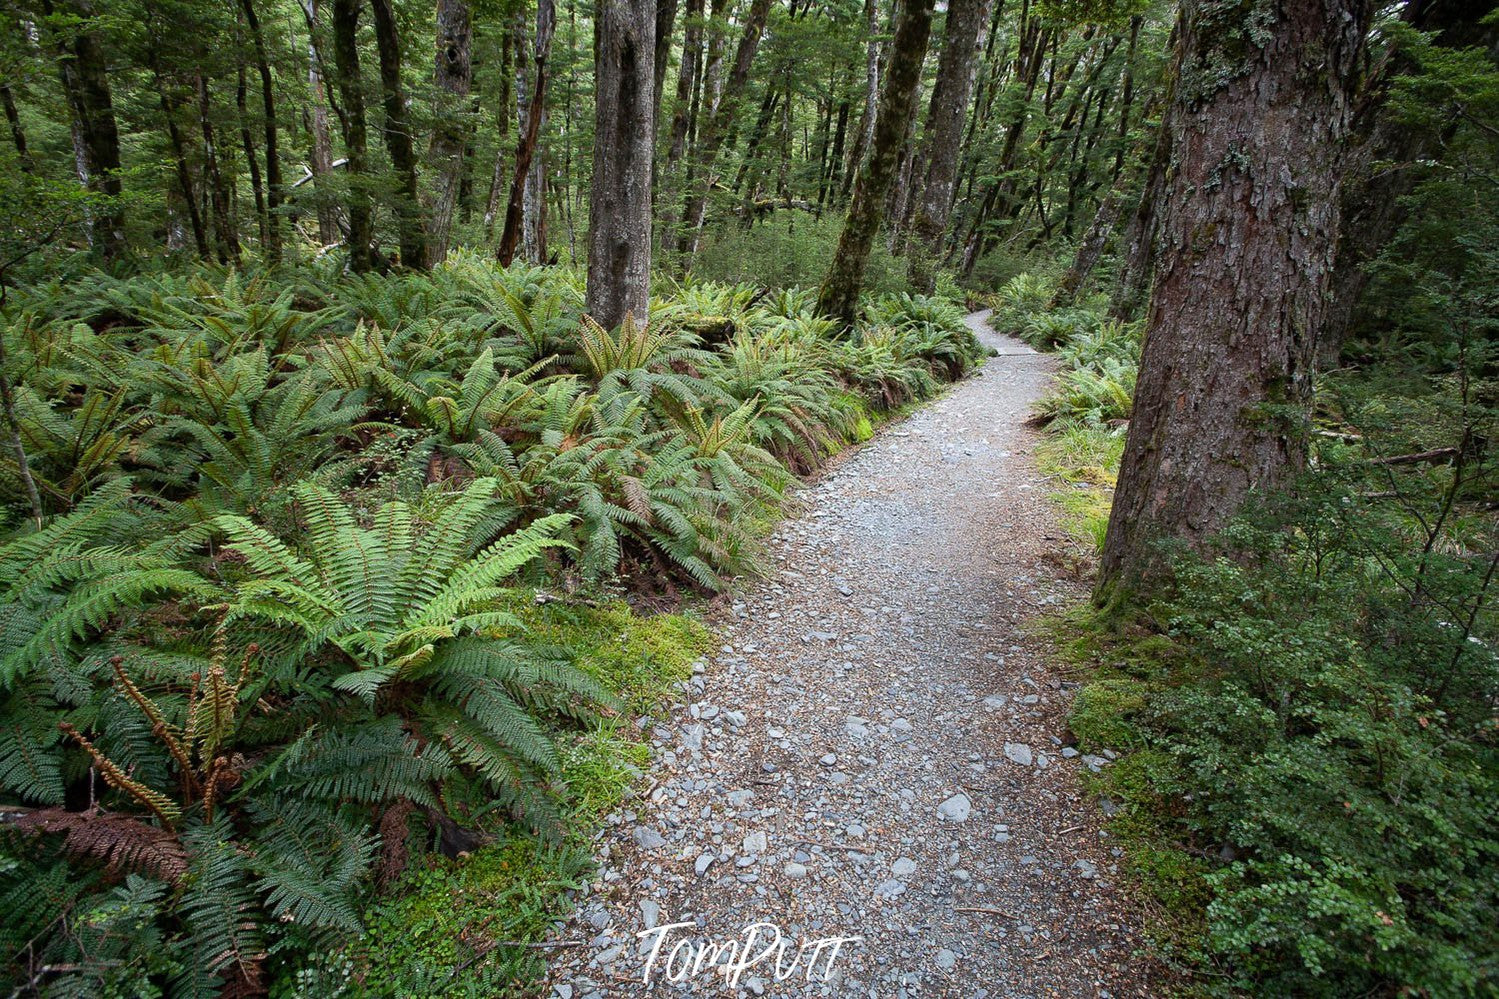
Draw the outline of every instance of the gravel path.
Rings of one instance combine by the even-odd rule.
[[[1109,764],[1062,745],[1070,686],[1049,672],[1042,645],[1026,635],[1025,622],[1081,593],[1062,568],[1065,543],[1030,455],[1035,437],[1022,423],[1050,378],[1051,360],[989,330],[978,312],[966,321],[1001,357],[798,492],[801,510],[770,537],[768,579],[749,584],[711,620],[723,645],[688,686],[688,703],[654,730],[656,760],[644,797],[624,805],[600,840],[601,874],[557,939],[587,943],[555,951],[551,993],[564,999],[667,995],[1070,997],[1149,995],[1134,914],[1117,888],[1118,852],[1101,826],[1100,805],[1080,792],[1077,771]],[[767,927],[746,947],[745,926],[775,923],[786,946],[731,975],[775,939]],[[817,950],[803,943],[838,937],[863,938]]]

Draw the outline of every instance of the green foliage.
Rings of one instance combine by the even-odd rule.
[[[349,993],[387,973],[411,994],[497,994],[532,975],[538,955],[512,946],[464,968],[478,945],[539,934],[582,869],[587,831],[628,791],[647,761],[634,719],[657,710],[710,647],[702,626],[675,615],[646,619],[601,596],[627,580],[634,590],[713,589],[754,564],[756,534],[792,478],[872,431],[869,413],[927,396],[972,365],[979,353],[956,310],[940,300],[894,296],[868,303],[869,320],[847,340],[812,315],[809,294],[687,283],[656,305],[649,322],[605,331],[581,316],[577,279],[562,269],[500,268],[458,253],[431,274],[349,278],[326,266],[254,274],[215,268],[125,279],[106,275],[27,291],[0,328],[29,468],[41,488],[43,518],[10,504],[0,551],[0,796],[30,810],[8,830],[0,893],[18,899],[34,888],[41,912],[10,905],[0,920],[7,972],[62,994]],[[437,869],[421,843],[509,858]],[[411,905],[376,897],[413,867]],[[441,892],[494,890],[498,896],[465,908]],[[19,468],[5,447],[0,482],[19,488]],[[469,944],[442,934],[485,927]],[[397,943],[403,926],[427,927]]]

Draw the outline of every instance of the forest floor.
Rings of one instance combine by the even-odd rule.
[[[1102,826],[1107,805],[1083,790],[1082,772],[1110,764],[1066,746],[1070,686],[1031,623],[1085,593],[1072,568],[1077,561],[1031,455],[1037,436],[1024,422],[1051,379],[1052,360],[989,329],[976,312],[967,323],[1000,357],[797,492],[793,513],[767,540],[767,578],[746,583],[709,615],[721,647],[689,685],[688,699],[653,731],[654,761],[641,796],[620,808],[598,841],[599,877],[555,939],[551,995],[571,999],[662,994],[1005,997],[1149,995],[1151,966],[1142,957],[1142,919],[1121,886],[1119,851]],[[767,950],[778,930],[785,949],[732,973]],[[818,951],[801,945],[840,937],[862,938]],[[764,926],[746,946],[746,926]]]

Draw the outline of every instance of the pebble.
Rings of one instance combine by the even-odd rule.
[[[948,798],[939,805],[938,811],[942,818],[950,822],[959,823],[965,822],[970,816],[972,809],[972,802],[966,794],[960,793]]]
[[[783,874],[788,878],[794,880],[801,880],[807,877],[809,872],[807,867],[803,863],[793,861],[786,864],[783,869]]]

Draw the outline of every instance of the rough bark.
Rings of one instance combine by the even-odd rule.
[[[263,132],[264,144],[266,198],[266,227],[264,253],[268,262],[274,264],[280,262],[282,242],[280,208],[283,198],[283,180],[279,158],[279,138],[273,76],[262,31],[253,0],[240,0],[240,4],[253,45],[260,84],[262,109],[264,120]]]
[[[950,216],[965,120],[975,81],[980,43],[989,14],[990,0],[950,0],[941,55],[923,139],[925,170],[912,224],[914,241],[908,265],[910,282],[915,289],[930,294],[935,286],[934,262],[938,259]]]
[[[428,267],[445,260],[450,243],[453,218],[459,199],[464,176],[466,147],[469,141],[469,127],[459,110],[467,107],[472,78],[472,16],[467,0],[438,0],[436,19],[436,52],[434,62],[433,83],[436,96],[436,115],[428,152],[434,178],[432,195],[428,206],[426,250]]]
[[[368,183],[367,129],[357,39],[360,0],[334,0],[333,17],[334,52],[338,88],[343,104],[342,118],[347,162],[348,194],[348,244],[351,270],[359,274],[373,268],[375,261],[373,246],[373,212]]]
[[[1171,121],[1174,160],[1161,216],[1157,268],[1135,402],[1100,568],[1099,597],[1107,599],[1150,585],[1162,568],[1158,542],[1171,541],[1196,546],[1225,525],[1252,491],[1276,488],[1303,466],[1315,336],[1324,313],[1340,211],[1338,148],[1347,131],[1355,72],[1370,22],[1370,0],[1285,0],[1269,10],[1250,0],[1234,6],[1187,0],[1180,16],[1182,55]]]
[[[655,0],[612,0],[599,6],[596,23],[596,85],[595,132],[590,214],[586,309],[605,328],[617,326],[629,316],[642,323],[647,320],[651,251],[650,189],[654,130],[653,112]]]
[[[555,10],[552,0],[538,0],[537,21],[533,58],[535,69],[535,85],[528,102],[524,129],[517,140],[514,172],[505,217],[505,223],[497,254],[500,263],[506,267],[513,261],[523,234],[528,184],[532,185],[532,212],[539,211],[539,177],[532,179],[532,164],[545,112],[545,99],[548,76],[547,68],[551,42],[555,27]],[[541,262],[533,254],[532,263]]]
[[[880,224],[883,204],[897,168],[902,140],[916,103],[921,70],[929,38],[933,9],[932,0],[904,0],[898,16],[871,148],[854,188],[852,200],[835,254],[819,292],[818,311],[851,327],[854,320],[868,256]]]
[[[401,77],[400,40],[392,0],[370,0],[376,37],[384,115],[383,134],[385,145],[397,178],[395,205],[401,261],[404,266],[421,269],[427,265],[426,233],[421,214],[414,139]]]

